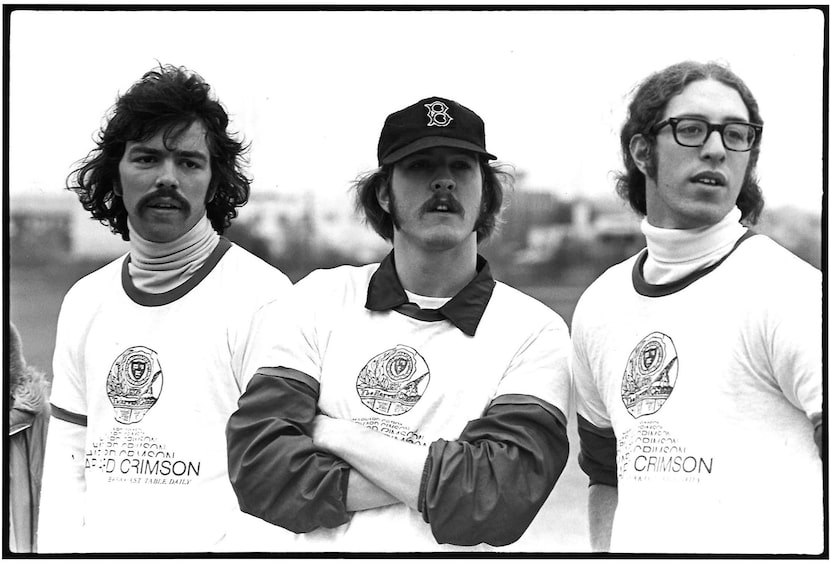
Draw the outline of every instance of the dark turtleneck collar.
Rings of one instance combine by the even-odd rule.
[[[174,288],[162,293],[150,293],[137,288],[130,275],[129,268],[131,258],[128,253],[122,264],[121,275],[122,287],[129,298],[138,305],[149,307],[155,307],[167,305],[181,298],[193,289],[205,278],[209,275],[227,251],[232,247],[232,242],[220,235],[218,243],[205,261],[201,265],[185,282]]]
[[[468,336],[474,336],[480,321],[488,304],[495,285],[488,263],[482,256],[477,255],[476,277],[444,305],[437,309],[422,309],[409,301],[397,275],[393,250],[382,261],[370,280],[365,308],[374,311],[394,310],[404,315],[424,321],[436,321],[447,319]]]

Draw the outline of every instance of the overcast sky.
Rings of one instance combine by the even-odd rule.
[[[790,204],[819,211],[822,191],[823,53],[823,14],[817,10],[482,11],[319,11],[310,6],[306,11],[13,11],[10,30],[10,194],[60,193],[73,164],[93,148],[92,137],[115,98],[158,62],[187,66],[204,76],[232,116],[233,127],[252,143],[250,166],[255,191],[310,191],[333,198],[344,196],[353,177],[376,166],[376,141],[386,115],[430,95],[449,97],[475,110],[486,122],[488,150],[525,173],[527,187],[555,190],[565,197],[613,194],[611,173],[619,167],[618,136],[630,92],[648,73],[684,59],[725,62],[746,81],[758,100],[766,124],[759,167],[761,182],[769,207]]]

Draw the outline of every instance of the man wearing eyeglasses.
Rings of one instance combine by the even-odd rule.
[[[764,236],[751,231],[764,205],[755,174],[763,124],[755,98],[741,79],[723,65],[684,62],[650,75],[635,92],[621,135],[625,169],[618,177],[617,190],[643,218],[646,249],[603,274],[583,295],[574,314],[572,363],[580,439],[579,463],[589,477],[589,520],[592,545],[596,551],[684,553],[817,553],[822,551],[822,483],[821,273]]]

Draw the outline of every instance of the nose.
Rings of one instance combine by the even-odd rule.
[[[446,190],[447,191],[452,191],[456,186],[455,180],[448,176],[444,176],[435,179],[432,183],[432,187],[434,191]]]
[[[170,160],[164,160],[160,169],[156,182],[156,186],[163,186],[173,188],[177,188],[179,184],[175,163]]]
[[[442,162],[437,168],[436,174],[432,181],[431,186],[434,191],[438,191],[443,190],[450,191],[454,190],[456,186],[456,182],[452,173],[451,167],[445,162]]]
[[[712,131],[701,149],[701,155],[703,159],[721,161],[725,159],[727,150],[724,145],[721,132],[717,131]]]

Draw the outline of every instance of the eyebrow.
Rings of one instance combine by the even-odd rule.
[[[178,156],[206,161],[209,159],[206,154],[200,151],[177,150],[173,152]]]
[[[700,119],[709,122],[711,121],[708,116],[698,113],[681,113],[677,115],[671,117],[685,118],[689,118]],[[720,121],[725,122],[733,122],[750,123],[750,117],[727,116]]]
[[[206,162],[208,161],[208,156],[204,153],[200,151],[186,150],[179,150],[177,149],[173,151],[174,156],[200,160]],[[137,144],[129,148],[129,153],[139,152],[145,154],[157,156],[167,152],[147,145]]]

